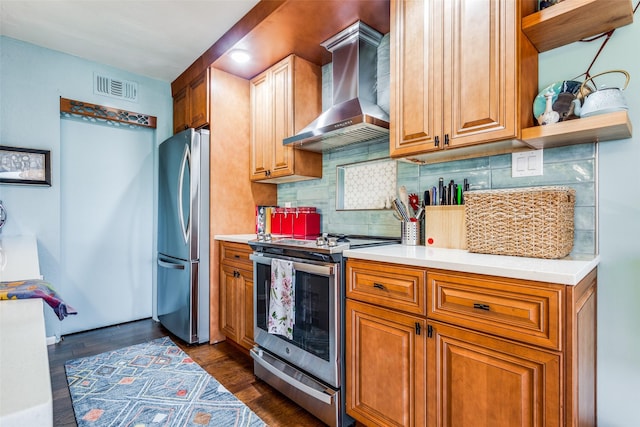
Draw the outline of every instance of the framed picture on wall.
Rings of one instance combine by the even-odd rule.
[[[0,145],[0,184],[12,184],[51,185],[50,156],[50,151],[24,148],[4,146]]]

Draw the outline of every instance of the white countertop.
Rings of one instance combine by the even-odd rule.
[[[232,242],[239,243],[248,243],[248,241],[257,239],[257,235],[255,234],[246,234],[224,235],[215,235],[214,238],[216,240]]]
[[[11,281],[31,279],[41,279],[40,273],[36,239],[34,236],[0,236],[0,282],[5,281]]]
[[[569,257],[557,260],[471,253],[465,250],[436,248],[431,247],[402,245],[401,244],[348,250],[344,252],[344,257],[351,258],[401,264],[429,268],[433,268],[527,280],[531,280],[568,285],[576,285],[592,270],[598,265],[600,260],[599,256],[586,256]],[[243,234],[241,235],[214,235],[215,240],[243,243],[256,239],[256,234]]]
[[[423,246],[411,246],[398,244],[350,250],[344,252],[345,257],[350,258],[402,264],[430,268],[444,269],[462,272],[492,275],[511,278],[539,281],[569,285],[575,285],[599,264],[600,258],[596,256],[585,256],[555,260],[471,253],[465,250],[435,248]]]

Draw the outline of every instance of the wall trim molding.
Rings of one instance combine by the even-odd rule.
[[[85,117],[93,121],[102,121],[113,124],[123,123],[132,126],[138,126],[156,129],[157,117],[139,113],[133,112],[126,110],[73,100],[60,97],[60,112],[63,117]]]

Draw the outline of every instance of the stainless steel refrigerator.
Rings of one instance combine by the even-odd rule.
[[[159,148],[159,179],[157,255],[157,313],[159,321],[171,332],[188,343],[201,343],[209,341],[209,130],[187,129],[164,141]]]

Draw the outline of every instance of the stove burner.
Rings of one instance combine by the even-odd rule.
[[[400,239],[396,238],[382,237],[376,237],[352,235],[323,233],[320,237],[302,239],[298,238],[272,238],[271,241],[259,240],[251,241],[249,246],[261,252],[277,251],[281,254],[285,251],[291,250],[299,252],[295,255],[299,257],[301,251],[307,254],[339,254],[345,250],[363,247],[389,244],[400,243]]]
[[[338,235],[334,234],[329,234],[325,233],[316,239],[316,246],[323,246],[336,247],[340,243],[349,243],[349,241],[345,235],[343,234]]]

